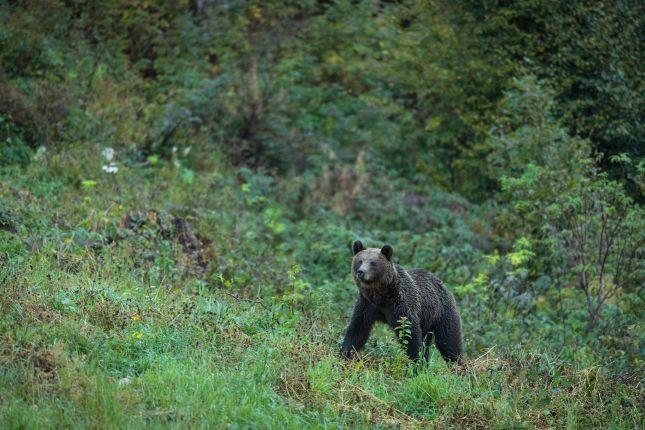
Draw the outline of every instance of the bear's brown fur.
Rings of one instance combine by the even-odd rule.
[[[425,343],[425,354],[427,360],[429,348],[434,339],[437,347],[445,360],[461,362],[463,351],[460,318],[454,298],[439,279],[429,271],[421,269],[406,270],[391,261],[393,250],[391,246],[386,245],[381,248],[365,248],[360,241],[354,241],[352,245],[353,257],[351,270],[359,291],[351,321],[346,333],[341,352],[343,357],[348,358],[363,347],[369,337],[372,326],[377,321],[386,322],[393,330],[400,330],[402,321],[406,321],[409,337],[406,343],[407,355],[413,360],[418,360],[421,348]]]

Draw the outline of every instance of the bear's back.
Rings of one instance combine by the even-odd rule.
[[[419,287],[423,290],[429,289],[435,292],[440,292],[445,289],[441,280],[435,275],[431,272],[427,270],[423,269],[416,268],[407,270],[408,273]]]
[[[423,269],[416,268],[407,270],[408,275],[412,278],[419,292],[419,296],[421,301],[421,305],[422,319],[431,324],[442,317],[447,308],[451,308],[452,302],[454,300],[439,278],[430,271]]]

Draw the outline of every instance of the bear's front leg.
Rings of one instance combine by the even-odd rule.
[[[415,362],[419,360],[419,354],[421,349],[422,343],[421,329],[417,324],[411,331],[411,335],[408,343],[406,352],[409,358]]]
[[[348,359],[356,352],[360,350],[365,344],[369,336],[377,316],[376,310],[359,295],[359,297],[355,305],[351,321],[346,333],[341,350],[341,357]]]

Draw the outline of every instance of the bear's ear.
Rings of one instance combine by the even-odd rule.
[[[393,254],[393,249],[390,245],[386,245],[381,248],[381,253],[388,259],[386,260],[390,260]]]
[[[360,240],[355,240],[352,244],[352,249],[353,255],[355,255],[360,252],[364,250],[365,248]]]

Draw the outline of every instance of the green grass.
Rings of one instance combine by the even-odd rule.
[[[253,210],[253,192],[214,167],[187,180],[181,169],[165,166],[151,168],[125,167],[114,177],[103,174],[96,156],[79,148],[64,155],[52,154],[46,162],[19,169],[5,169],[0,182],[0,207],[3,214],[0,243],[0,422],[3,428],[345,428],[639,428],[643,421],[643,390],[637,381],[619,380],[581,349],[575,361],[564,361],[552,352],[506,345],[490,345],[491,350],[469,351],[466,370],[448,368],[434,349],[429,363],[415,373],[388,330],[378,326],[361,360],[347,363],[337,360],[337,352],[351,306],[353,287],[340,267],[328,282],[314,285],[317,262],[295,257],[291,241],[307,242],[307,238],[286,235],[282,232],[289,221],[272,212]],[[163,230],[173,215],[187,219],[203,246],[191,250],[176,229]],[[345,254],[344,244],[328,244]]]

